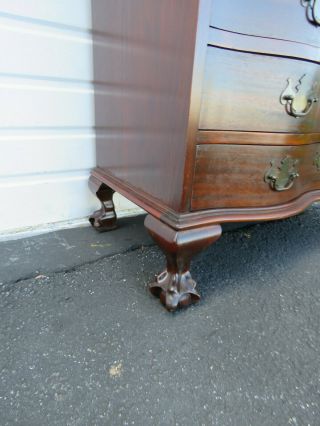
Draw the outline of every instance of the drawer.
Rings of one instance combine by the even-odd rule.
[[[238,145],[197,145],[196,160],[192,194],[191,209],[196,210],[214,208],[262,207],[276,205],[287,202],[299,196],[300,194],[320,188],[320,143],[301,146],[260,146]],[[298,178],[293,176],[295,172],[299,174]]]
[[[292,41],[320,46],[320,7],[319,0],[267,0],[263,1],[255,0],[213,0],[210,24],[213,27],[244,34]]]
[[[279,57],[239,52],[208,46],[207,51],[203,84],[199,125],[200,130],[228,130],[301,133],[316,133],[320,131],[320,102],[313,103],[320,95],[320,66],[315,63]],[[288,95],[290,92],[293,102],[280,99],[281,95]],[[308,106],[307,100],[310,100],[310,110],[307,114]],[[297,112],[298,118],[291,114]]]

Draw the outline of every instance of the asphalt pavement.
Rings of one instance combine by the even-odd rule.
[[[315,204],[303,214],[286,220],[259,224],[239,229],[227,230],[217,242],[195,259],[191,271],[202,297],[201,302],[185,310],[169,314],[147,290],[147,284],[164,266],[164,259],[143,228],[143,216],[120,220],[120,228],[109,233],[99,234],[89,227],[65,230],[25,239],[0,243],[0,425],[43,426],[157,425],[274,426],[320,426],[320,246],[318,236],[320,229],[320,206]]]

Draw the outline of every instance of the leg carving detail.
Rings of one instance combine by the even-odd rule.
[[[91,224],[97,231],[102,232],[113,230],[117,227],[117,218],[113,202],[113,198],[114,190],[109,187],[94,177],[92,175],[89,180],[89,186],[91,190],[97,197],[101,203],[101,208],[93,213],[89,218],[89,221]]]
[[[145,218],[145,226],[151,236],[159,246],[166,256],[167,266],[166,270],[156,277],[156,281],[150,284],[149,288],[152,294],[159,298],[163,304],[169,311],[173,311],[180,307],[185,307],[194,302],[199,300],[200,296],[196,290],[196,283],[192,278],[189,270],[192,257],[215,241],[220,237],[222,231],[220,225],[211,225],[192,229],[177,231],[150,215]]]

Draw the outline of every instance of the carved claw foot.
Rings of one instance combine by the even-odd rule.
[[[96,230],[100,232],[111,231],[117,227],[117,218],[112,198],[114,193],[113,189],[102,183],[95,178],[96,177],[91,176],[89,181],[89,185],[91,190],[97,197],[101,203],[101,208],[93,213],[89,218],[90,223]]]
[[[156,277],[156,282],[150,284],[149,289],[154,296],[159,297],[162,304],[170,311],[175,311],[179,307],[185,307],[200,300],[200,296],[195,289],[196,284],[194,280],[193,280],[189,271],[182,274],[173,274],[165,271]]]
[[[145,226],[152,237],[165,254],[167,262],[167,269],[156,278],[156,282],[150,284],[149,288],[152,294],[159,297],[164,306],[170,311],[174,311],[179,307],[185,307],[199,300],[200,296],[195,288],[196,284],[189,273],[191,258],[196,254],[219,238],[221,234],[221,229],[220,225],[211,225],[197,228],[178,231],[169,227],[169,226],[149,214],[145,220]]]
[[[99,232],[103,232],[110,231],[116,228],[117,226],[116,222],[116,218],[112,207],[111,211],[107,211],[109,210],[107,206],[104,207],[106,208],[102,208],[96,211],[89,217],[89,221],[92,226]]]

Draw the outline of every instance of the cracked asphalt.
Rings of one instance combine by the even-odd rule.
[[[42,426],[147,425],[286,426],[320,426],[320,284],[320,248],[317,233],[319,229],[320,207],[315,204],[302,215],[282,221],[266,223],[230,230],[193,262],[191,271],[202,297],[201,303],[174,314],[166,312],[157,299],[148,293],[147,284],[164,266],[163,256],[144,231],[142,216],[120,220],[120,228],[110,233],[99,234],[89,227],[61,231],[26,239],[0,243],[0,425]]]

